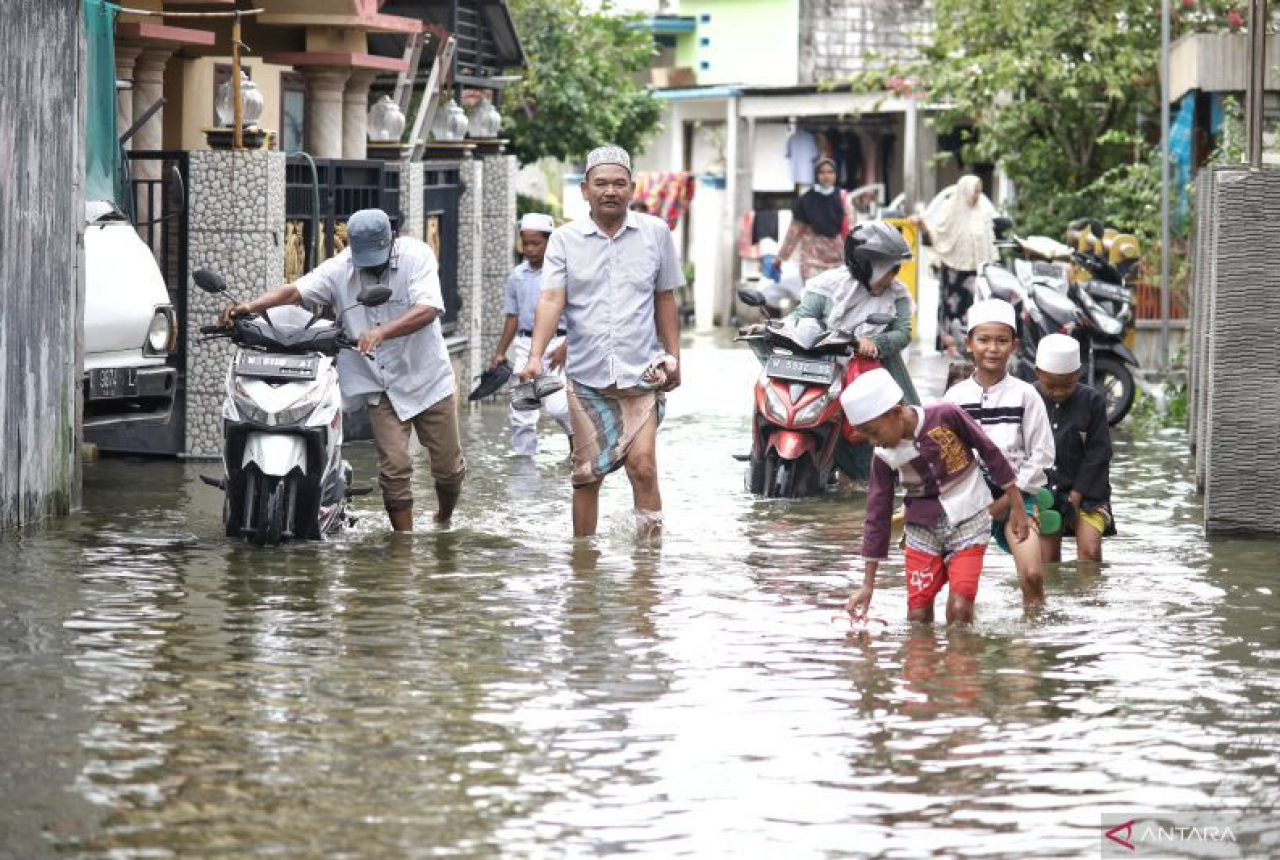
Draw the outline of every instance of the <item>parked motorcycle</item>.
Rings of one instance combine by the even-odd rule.
[[[781,320],[770,320],[759,333],[740,335],[736,340],[747,342],[764,366],[755,387],[751,453],[749,457],[746,482],[749,492],[771,498],[796,498],[820,494],[828,484],[835,466],[835,451],[847,429],[839,398],[857,339],[893,323],[892,315],[871,313],[856,331],[826,331],[817,320],[805,319],[794,325]],[[756,290],[740,289],[737,294],[745,304],[761,309],[766,298]]]
[[[352,468],[342,457],[343,417],[334,356],[342,349],[356,346],[334,322],[296,306],[272,308],[258,316],[234,319],[230,327],[205,326],[198,329],[205,338],[228,338],[238,347],[228,369],[223,410],[223,477],[201,476],[204,482],[224,491],[223,521],[228,537],[242,537],[258,545],[275,545],[295,539],[320,540],[347,525],[348,498],[370,492],[351,488]],[[193,274],[198,288],[217,295],[228,290],[225,282],[218,274],[201,269]],[[371,307],[385,303],[392,294],[387,286],[371,286],[361,292],[358,303]]]

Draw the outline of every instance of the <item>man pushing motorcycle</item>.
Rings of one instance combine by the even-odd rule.
[[[857,352],[848,364],[844,382],[846,386],[861,373],[883,365],[903,391],[905,405],[919,405],[920,401],[901,355],[911,338],[912,301],[908,289],[896,277],[903,262],[912,259],[910,247],[897,229],[882,220],[859,224],[847,237],[844,248],[845,266],[822,273],[807,281],[800,305],[785,319],[792,325],[803,319],[816,319],[825,330],[849,332],[856,336]],[[870,475],[871,447],[846,424],[841,442],[836,448],[836,467],[855,482],[866,482]],[[869,321],[873,315],[894,317],[889,325]]]
[[[382,210],[373,209],[354,212],[347,222],[348,248],[299,279],[247,302],[228,306],[219,317],[224,327],[237,317],[257,314],[274,307],[307,301],[332,307],[347,336],[358,342],[358,351],[344,350],[336,358],[345,412],[367,405],[380,466],[379,480],[384,502],[393,530],[405,532],[413,529],[412,464],[408,445],[411,429],[429,453],[438,504],[435,521],[447,524],[457,504],[466,468],[459,437],[454,376],[441,331],[440,316],[445,312],[436,257],[428,245],[410,237],[394,237],[388,216]],[[376,307],[364,307],[356,301],[362,289],[379,284],[391,288],[391,299]]]

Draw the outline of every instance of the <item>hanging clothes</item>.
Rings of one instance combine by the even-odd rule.
[[[788,160],[791,179],[794,184],[811,185],[815,182],[815,163],[819,156],[819,149],[814,135],[805,129],[797,128],[786,140],[786,155]]]
[[[661,172],[657,173],[639,173],[635,175],[636,188],[632,201],[643,203],[649,213],[664,220],[670,229],[674,230],[687,210],[696,186],[696,178],[689,172]]]

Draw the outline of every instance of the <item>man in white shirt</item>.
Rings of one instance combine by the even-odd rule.
[[[680,385],[678,315],[673,289],[684,284],[670,231],[660,219],[628,209],[634,191],[629,154],[617,146],[601,146],[589,154],[581,190],[590,207],[590,215],[558,228],[551,236],[544,261],[541,297],[536,313],[530,358],[521,373],[522,380],[538,379],[543,372],[541,357],[554,336],[562,313],[567,330],[570,421],[573,428],[573,520],[576,537],[596,533],[599,489],[605,475],[624,466],[632,485],[634,505],[641,531],[649,535],[661,529],[661,503],[656,464],[656,436],[668,392]]]
[[[340,385],[346,412],[367,404],[380,464],[379,481],[391,525],[397,532],[413,530],[412,464],[408,448],[411,428],[429,453],[438,502],[436,522],[449,522],[459,497],[466,466],[459,439],[454,377],[438,319],[445,312],[436,257],[430,247],[411,237],[394,237],[387,214],[379,209],[354,212],[347,222],[349,247],[298,280],[248,302],[229,306],[222,314],[224,324],[236,317],[256,314],[273,307],[307,301],[331,306],[347,336],[358,341],[358,353],[343,349],[337,358]],[[363,307],[356,300],[363,287],[382,284],[392,289],[391,299],[377,307]]]

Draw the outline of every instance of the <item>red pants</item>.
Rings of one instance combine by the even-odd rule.
[[[909,610],[932,606],[943,585],[949,582],[951,592],[972,601],[976,598],[986,546],[972,546],[952,554],[945,562],[942,557],[921,552],[911,548],[906,549],[906,573]]]

